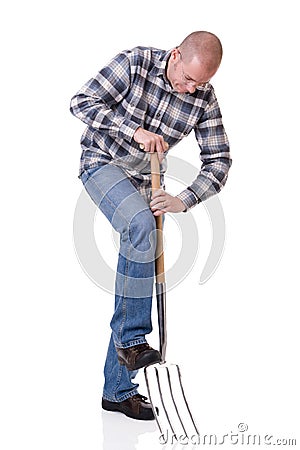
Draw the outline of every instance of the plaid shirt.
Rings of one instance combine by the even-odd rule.
[[[231,163],[228,140],[222,122],[222,117],[213,88],[210,83],[206,88],[199,88],[192,94],[177,93],[173,90],[166,77],[166,67],[170,52],[153,48],[138,47],[124,51],[119,54],[93,78],[87,82],[71,100],[71,112],[88,125],[81,139],[82,154],[80,164],[80,175],[84,170],[96,167],[104,163],[118,165],[123,169],[144,198],[149,202],[151,189],[150,155],[139,148],[133,137],[136,130],[141,127],[154,133],[160,134],[169,145],[169,151],[193,130],[199,146],[202,166],[196,179],[178,195],[188,209],[218,192],[224,186]],[[167,166],[165,158],[161,166],[162,178]]]

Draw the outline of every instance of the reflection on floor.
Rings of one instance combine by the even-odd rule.
[[[151,438],[152,442],[154,435],[157,436],[157,426],[155,421],[140,421],[131,419],[120,413],[112,412],[102,411],[103,437],[103,450],[115,450],[119,449],[126,450],[134,450],[138,449],[139,438],[146,433],[154,434]]]

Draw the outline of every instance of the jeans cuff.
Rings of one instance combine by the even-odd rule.
[[[114,342],[115,346],[115,347],[120,348],[129,348],[138,345],[142,344],[147,343],[146,339],[144,338],[138,338],[140,339],[136,339],[127,343],[122,343]]]
[[[137,389],[134,389],[134,390],[118,398],[115,397],[117,396],[113,396],[107,395],[103,390],[103,399],[113,402],[120,402],[124,401],[133,396],[138,394],[138,393]]]

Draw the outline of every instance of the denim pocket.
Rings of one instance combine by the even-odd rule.
[[[80,178],[83,184],[85,185],[88,180],[93,174],[107,164],[103,164],[96,167],[88,169],[85,169],[82,173],[79,178]]]

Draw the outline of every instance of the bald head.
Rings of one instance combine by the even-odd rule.
[[[222,45],[218,37],[212,33],[205,31],[196,31],[187,36],[179,46],[183,58],[186,63],[190,63],[193,59],[197,59],[209,71],[213,71],[219,67],[222,57]]]

